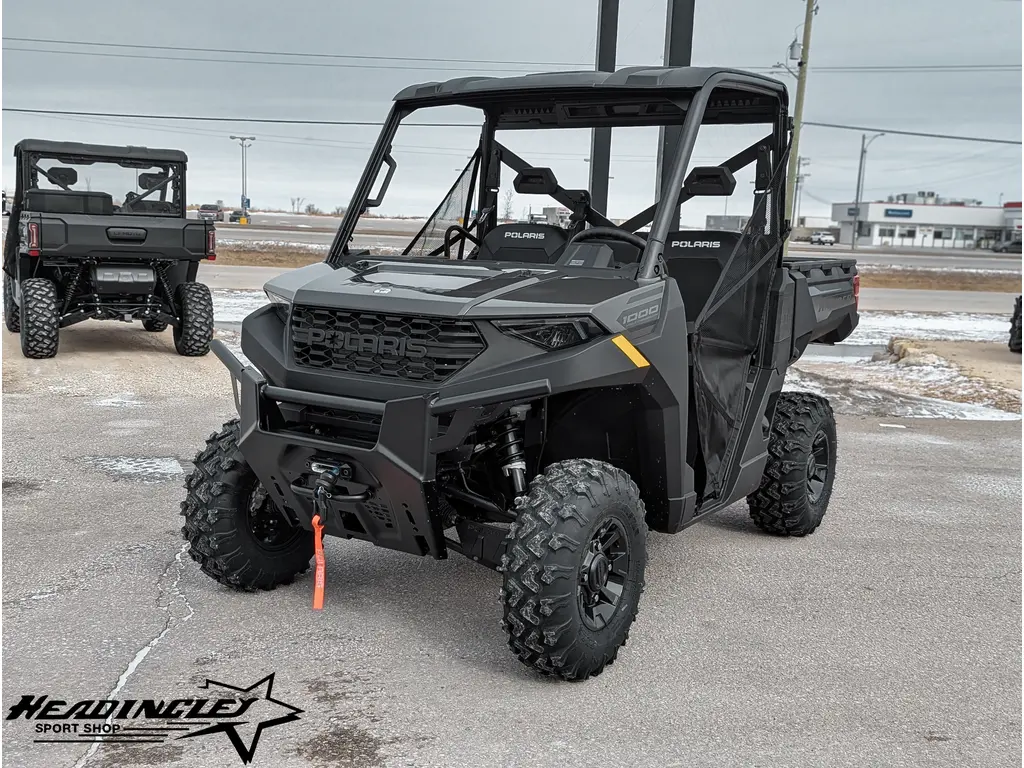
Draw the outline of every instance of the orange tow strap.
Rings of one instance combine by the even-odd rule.
[[[325,562],[322,533],[324,527],[321,522],[320,514],[312,516],[312,523],[314,531],[314,548],[315,564],[313,610],[322,610],[324,603],[325,579]]]

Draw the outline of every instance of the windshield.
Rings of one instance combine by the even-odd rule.
[[[200,210],[205,211],[218,211],[220,206],[209,204],[205,204],[200,206]]]
[[[126,215],[145,215],[180,216],[181,194],[182,166],[176,163],[158,164],[127,160],[122,161],[75,157],[48,157],[38,155],[30,159],[29,178],[29,189],[90,193],[111,196],[113,214]]]

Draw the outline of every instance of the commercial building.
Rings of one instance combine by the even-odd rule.
[[[983,206],[976,200],[958,200],[944,199],[930,192],[890,196],[885,202],[861,202],[859,213],[853,203],[833,203],[832,218],[840,224],[839,243],[852,244],[854,219],[858,224],[858,245],[952,248],[988,248],[999,242],[1021,239],[1021,202],[1013,202],[998,206]]]
[[[749,216],[737,215],[706,215],[706,230],[711,231],[719,231],[742,232],[745,228],[749,220]]]

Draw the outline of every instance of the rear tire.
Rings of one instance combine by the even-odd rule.
[[[174,340],[176,351],[183,356],[203,356],[209,352],[214,328],[212,295],[205,283],[187,282],[180,285],[176,295],[178,307],[180,311],[180,321],[174,329]]]
[[[779,397],[771,427],[767,462],[760,486],[748,499],[751,519],[766,532],[787,536],[804,536],[814,532],[825,514],[834,483],[837,442],[834,414],[827,400],[821,396],[800,392],[782,392]]]
[[[532,481],[527,495],[516,500],[517,519],[506,538],[506,554],[502,557],[503,585],[501,596],[504,629],[510,647],[520,661],[543,674],[573,681],[597,675],[615,661],[619,648],[625,644],[643,590],[646,553],[645,509],[637,488],[627,473],[601,461],[578,459],[554,463]]]
[[[269,590],[292,582],[297,575],[307,571],[313,552],[313,533],[291,524],[273,503],[238,449],[239,427],[238,420],[231,420],[208,439],[206,447],[195,459],[195,468],[186,481],[187,498],[181,505],[181,513],[186,519],[181,533],[189,545],[189,554],[201,567],[202,571],[220,583],[240,591]]]
[[[1012,315],[1008,347],[1011,352],[1022,353],[1022,297],[1018,297],[1015,302],[1014,314]]]
[[[59,316],[57,288],[51,280],[40,278],[29,278],[21,282],[20,332],[22,353],[26,357],[32,359],[41,359],[52,358],[57,354],[59,339]]]
[[[168,326],[168,322],[162,319],[153,317],[146,317],[148,318],[143,318],[142,323],[144,329],[149,332],[154,332],[158,333],[166,330]]]
[[[15,300],[15,279],[11,277],[5,272],[3,275],[3,308],[5,325],[8,330],[13,333],[20,333],[20,309]]]

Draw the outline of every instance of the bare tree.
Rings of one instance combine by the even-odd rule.
[[[304,212],[308,215],[319,215],[323,212],[312,203],[308,203],[304,208]]]
[[[334,216],[343,216],[346,211],[346,207],[339,205],[334,208],[333,213]]]
[[[513,216],[513,206],[514,190],[508,188],[503,197],[503,218],[506,222],[511,220]]]
[[[302,197],[291,197],[292,213],[297,213],[299,212],[303,202],[306,200]]]

